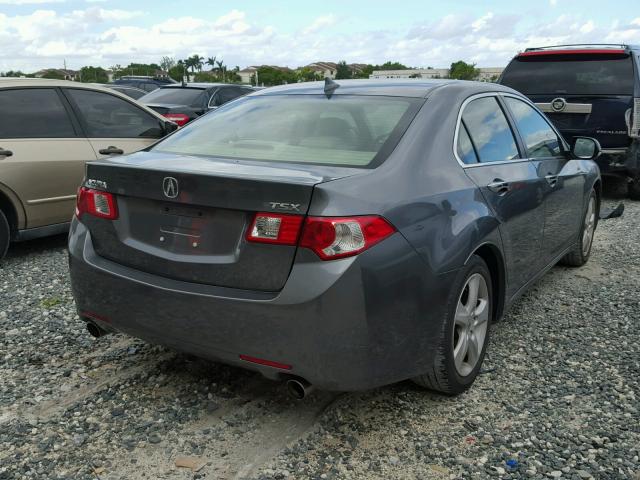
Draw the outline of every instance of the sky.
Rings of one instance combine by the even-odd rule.
[[[0,0],[0,71],[19,70],[30,72],[49,67],[78,69],[86,65],[109,67],[118,64],[159,62],[163,55],[181,59],[196,53],[204,57],[217,56],[229,67],[268,64],[295,67],[316,61],[346,61],[350,63],[381,63],[390,60],[416,67],[448,67],[453,61],[462,60],[484,67],[503,67],[518,51],[530,46],[571,43],[640,43],[640,11],[635,0],[596,1],[592,0],[493,0],[420,1],[390,0],[247,1],[131,0]]]

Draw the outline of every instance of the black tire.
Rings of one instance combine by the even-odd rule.
[[[458,274],[456,280],[447,300],[447,317],[443,323],[432,368],[427,372],[411,380],[420,386],[447,395],[457,395],[467,390],[474,382],[481,368],[487,348],[494,308],[491,274],[485,262],[481,257],[474,255]],[[480,353],[474,367],[466,375],[461,375],[456,366],[454,356],[454,342],[456,335],[455,331],[456,325],[455,320],[458,303],[465,293],[468,281],[476,274],[480,274],[484,279],[488,293],[488,318],[486,322],[486,331]]]
[[[0,260],[5,256],[9,246],[11,233],[9,224],[7,219],[3,212],[0,209]]]
[[[561,263],[567,266],[575,267],[579,267],[587,263],[591,252],[593,241],[593,237],[597,228],[599,216],[599,203],[596,193],[592,190],[588,201],[583,213],[583,223],[582,221],[578,237],[578,241],[571,251],[561,260]],[[586,248],[584,243],[585,239],[584,233],[587,221],[587,214],[589,210],[589,205],[593,200],[595,207],[595,216],[592,235],[589,240],[589,244]]]
[[[631,200],[640,201],[640,172],[633,177],[633,178],[628,184],[628,196]]]

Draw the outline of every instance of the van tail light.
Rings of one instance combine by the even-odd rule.
[[[629,136],[633,138],[640,138],[640,98],[634,98],[633,110],[632,113],[631,118],[628,125],[629,127]]]
[[[98,217],[113,220],[118,219],[118,213],[116,200],[114,195],[110,193],[84,187],[80,187],[78,191],[75,214],[79,219],[85,213]]]
[[[180,126],[182,126],[189,122],[189,118],[190,117],[185,114],[175,113],[167,113],[162,115],[164,116],[164,117]]]
[[[394,227],[383,218],[379,216],[329,217],[304,217],[300,215],[286,215],[270,213],[257,213],[254,218],[246,237],[248,241],[255,242],[288,245],[296,245],[313,250],[323,260],[329,260],[347,257],[359,254],[388,237],[396,231]]]

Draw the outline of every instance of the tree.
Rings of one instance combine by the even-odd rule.
[[[123,68],[121,73],[125,75],[151,76],[155,76],[156,72],[161,69],[160,65],[154,63],[148,64],[134,63],[130,63],[129,65]]]
[[[267,86],[281,85],[288,83],[294,83],[298,80],[295,72],[287,69],[283,69],[267,66],[258,67],[258,82]],[[256,82],[254,77],[252,83]]]
[[[453,79],[466,80],[473,80],[477,78],[479,74],[479,70],[475,68],[475,64],[468,64],[461,60],[460,61],[452,63],[450,69],[449,77]]]
[[[111,72],[112,71],[114,80],[117,77],[121,75],[122,67],[120,64],[116,64],[110,67]]]
[[[350,68],[347,64],[345,60],[338,62],[336,70],[336,74],[335,78],[338,79],[348,79],[352,78],[352,72]]]
[[[61,80],[65,80],[64,75],[59,73],[54,70],[49,70],[44,73],[41,78],[50,79]]]
[[[353,78],[368,79],[369,77],[373,72],[376,67],[374,65],[368,64],[367,65],[358,70],[353,73]]]
[[[221,77],[223,82],[225,81],[225,77],[226,65],[225,67],[222,60],[218,61],[215,62],[218,66],[218,76]]]
[[[381,65],[375,65],[373,69],[374,70],[405,70],[410,68],[398,62],[394,62],[388,61]]]
[[[211,67],[210,71],[214,72],[216,64],[216,60],[217,56],[213,56],[215,57],[208,57],[208,58],[205,63]]]
[[[167,56],[163,56],[159,64],[163,71],[169,72],[169,70],[175,66],[176,62],[174,58],[172,57]]]
[[[186,67],[183,61],[179,61],[178,64],[168,70],[169,77],[176,81],[181,83],[186,73]]]
[[[108,76],[106,70],[100,67],[86,66],[80,69],[80,81],[84,83],[108,83]]]
[[[322,75],[308,67],[302,67],[296,71],[297,81],[301,82],[305,82],[322,80]]]
[[[20,77],[29,76],[20,71],[19,70],[17,71],[9,70],[9,71],[2,73],[0,71],[0,77]]]

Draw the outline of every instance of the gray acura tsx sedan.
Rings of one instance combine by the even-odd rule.
[[[528,99],[511,89],[496,84],[454,81],[326,81],[265,89],[229,103],[139,153],[88,163],[69,237],[71,280],[79,314],[94,336],[117,331],[203,357],[259,371],[269,378],[287,380],[292,391],[302,398],[311,385],[330,390],[364,389],[407,379],[445,394],[458,394],[471,386],[483,362],[492,321],[500,319],[515,299],[558,261],[578,267],[588,260],[599,213],[601,180],[594,159],[601,150],[596,140],[580,136],[571,147]]]

